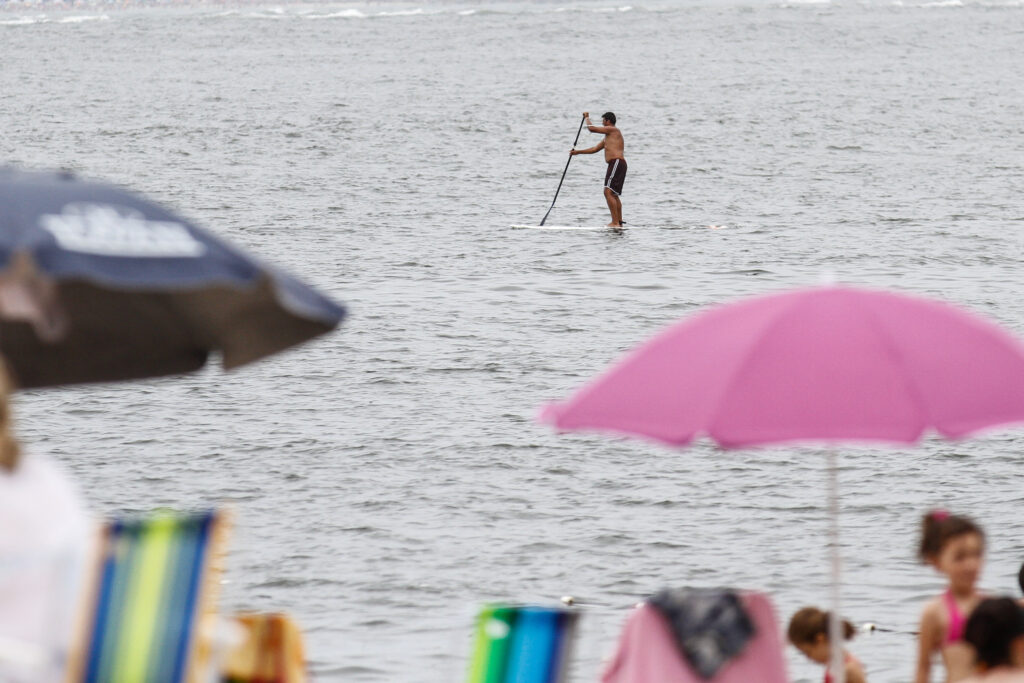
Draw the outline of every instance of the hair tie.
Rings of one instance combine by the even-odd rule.
[[[949,511],[942,509],[938,510],[935,510],[930,513],[930,515],[934,521],[941,522],[947,519],[950,515]]]

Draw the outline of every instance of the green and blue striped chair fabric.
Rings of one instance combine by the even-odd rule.
[[[162,512],[144,519],[114,521],[106,524],[101,533],[98,566],[91,607],[70,680],[85,683],[176,683],[193,680],[196,667],[209,652],[197,630],[219,575],[217,563],[223,530],[223,516],[214,510],[198,514],[186,515]]]
[[[522,606],[486,605],[478,615],[473,652],[470,667],[469,683],[562,683],[565,677],[578,614],[572,610],[561,608]]]

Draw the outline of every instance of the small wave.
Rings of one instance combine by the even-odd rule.
[[[0,26],[15,26],[28,25],[40,23],[44,23],[49,20],[44,17],[35,18],[29,17],[19,17],[19,18],[8,20],[0,20]]]
[[[425,14],[424,8],[418,8],[411,10],[403,10],[387,12],[380,12],[376,14],[376,16],[385,17],[415,16]]]
[[[93,21],[104,21],[109,20],[109,15],[81,15],[79,16],[70,16],[59,19],[56,23],[66,24],[79,23],[83,23]]]
[[[939,8],[962,7],[965,5],[962,0],[936,0],[932,2],[905,2],[902,0],[894,0],[891,6],[913,8]]]
[[[273,7],[271,8],[267,8],[262,11],[255,11],[246,13],[245,16],[249,18],[266,19],[277,19],[284,18],[287,16],[284,9],[280,7]]]
[[[463,9],[455,12],[458,16],[474,16],[507,15],[517,13],[497,8],[482,8]]]
[[[366,18],[367,15],[357,9],[345,9],[336,12],[325,14],[314,14],[304,15],[303,18],[308,19],[322,19],[345,18]]]

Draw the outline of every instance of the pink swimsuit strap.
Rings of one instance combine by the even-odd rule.
[[[962,640],[966,623],[966,619],[960,611],[954,598],[951,592],[948,589],[944,595],[945,602],[949,616],[949,625],[946,637],[943,644],[947,645]]]
[[[826,666],[824,677],[824,683],[834,683],[830,672],[828,666]],[[844,664],[850,663],[853,658],[852,654],[848,653],[844,653]]]

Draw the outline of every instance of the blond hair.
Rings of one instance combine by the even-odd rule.
[[[10,375],[4,362],[0,358],[0,470],[11,472],[17,468],[21,454],[19,445],[13,434],[12,427],[11,410],[9,402],[9,398],[14,386]]]

